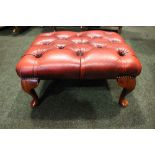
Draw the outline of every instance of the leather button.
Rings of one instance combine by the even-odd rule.
[[[79,51],[77,51],[76,54],[78,56],[83,56],[85,54],[83,52]]]
[[[42,55],[42,53],[39,53],[35,55],[36,58],[40,58]]]
[[[118,49],[118,54],[121,56],[125,56],[127,52],[125,49]]]
[[[58,46],[58,49],[64,49],[64,46]]]

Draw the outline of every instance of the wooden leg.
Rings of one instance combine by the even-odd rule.
[[[121,34],[122,30],[122,26],[118,26],[118,33]]]
[[[34,89],[35,88],[38,86],[39,82],[39,80],[37,79],[25,79],[23,80],[22,78],[21,83],[21,85],[24,91],[28,93],[28,94],[32,96],[33,100],[31,102],[31,106],[32,108],[36,107],[39,103],[38,97]]]
[[[134,78],[126,77],[122,77],[118,79],[117,80],[118,84],[122,87],[123,87],[123,89],[119,99],[119,104],[124,107],[128,106],[128,101],[129,100],[125,99],[125,96],[131,92],[133,89],[134,91],[134,89],[136,85],[136,79]]]

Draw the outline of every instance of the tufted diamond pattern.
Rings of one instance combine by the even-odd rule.
[[[32,43],[30,47],[21,58],[16,67],[17,74],[22,78],[35,78],[35,77],[44,79],[53,78],[64,78],[79,79],[77,78],[85,79],[108,78],[115,78],[118,76],[122,76],[126,75],[133,76],[137,76],[141,71],[141,65],[135,54],[135,53],[131,47],[125,43],[124,39],[118,34],[114,32],[108,32],[98,30],[94,31],[76,32],[67,31],[63,31],[47,33],[43,33],[38,36]]]

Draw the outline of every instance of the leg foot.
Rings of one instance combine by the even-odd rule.
[[[129,100],[125,99],[125,96],[131,92],[133,89],[134,91],[134,89],[136,85],[136,79],[134,78],[126,77],[122,77],[118,79],[117,80],[117,81],[120,87],[121,86],[123,89],[119,99],[119,104],[123,107],[127,107],[128,105],[128,101]]]
[[[23,79],[25,80],[21,80],[21,85],[24,91],[28,93],[28,94],[32,96],[33,99],[30,104],[32,108],[36,107],[39,103],[38,97],[34,89],[35,88],[38,86],[39,82],[39,80],[37,79]]]

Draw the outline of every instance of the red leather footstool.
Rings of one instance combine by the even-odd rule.
[[[118,83],[123,89],[119,99],[119,103],[124,107],[128,105],[128,101],[124,97],[135,88],[136,82],[136,77],[140,74],[142,66],[135,53],[131,47],[125,43],[124,39],[118,34],[114,32],[108,32],[97,30],[95,31],[75,32],[67,31],[63,31],[47,33],[40,34],[33,42],[30,47],[21,58],[16,67],[17,73],[21,79],[21,83],[23,90],[29,94],[33,97],[31,104],[32,107],[35,107],[39,103],[37,94],[34,89],[39,85],[39,80],[60,79],[60,78],[67,79],[116,79]]]

